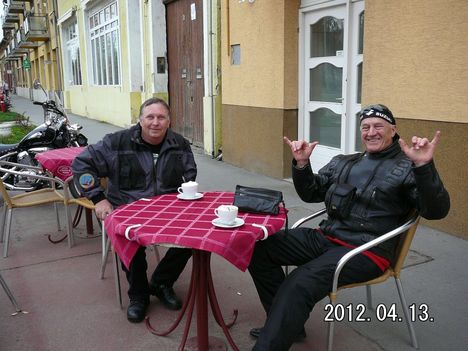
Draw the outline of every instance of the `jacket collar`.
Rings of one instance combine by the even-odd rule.
[[[390,158],[395,156],[401,152],[401,148],[398,142],[398,138],[394,138],[394,139],[391,145],[385,149],[379,152],[375,153],[369,153],[365,152],[366,155],[371,159]]]

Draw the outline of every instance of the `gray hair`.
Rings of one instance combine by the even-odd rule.
[[[170,116],[170,108],[168,104],[165,100],[158,98],[154,97],[154,98],[147,99],[140,107],[139,116],[140,119],[144,111],[143,110],[144,108],[153,104],[160,104],[166,108]]]

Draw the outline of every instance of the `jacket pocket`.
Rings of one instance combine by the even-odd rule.
[[[138,159],[135,155],[131,154],[126,154],[122,155],[119,155],[119,181],[120,189],[124,190],[139,189],[143,188],[145,185],[145,173]]]
[[[163,162],[158,163],[158,168],[163,167],[162,173],[160,169],[157,173],[161,173],[162,181],[162,186],[169,189],[176,188],[180,186],[180,184],[184,182],[183,178],[184,172],[184,156],[182,152],[173,152],[165,156]],[[187,178],[186,181],[190,181]]]
[[[332,218],[343,219],[348,217],[354,204],[356,193],[356,187],[348,184],[340,184],[334,183],[328,190],[325,197],[325,203],[328,215]]]

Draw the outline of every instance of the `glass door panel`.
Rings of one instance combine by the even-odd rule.
[[[310,42],[311,52],[310,57],[336,56],[338,51],[339,52],[343,50],[343,20],[331,16],[327,16],[322,18],[314,24],[312,24],[310,29],[311,33],[311,44]]]
[[[328,63],[322,63],[310,70],[310,101],[334,102],[341,101],[342,93],[343,69],[332,64]]]
[[[325,108],[320,108],[315,111],[310,113],[310,140],[320,140],[322,145],[328,146],[336,148],[341,148],[341,115],[337,114],[330,110]]]

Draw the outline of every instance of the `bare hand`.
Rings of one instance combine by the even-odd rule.
[[[285,143],[290,146],[294,158],[297,162],[297,166],[302,167],[309,163],[309,159],[313,150],[318,143],[317,141],[309,143],[304,140],[296,141],[291,141],[286,137],[282,137]]]
[[[104,220],[113,210],[113,208],[109,201],[107,199],[103,199],[105,200],[102,200],[96,204],[95,205],[95,209],[96,215],[99,219]]]
[[[399,141],[400,146],[403,151],[407,156],[417,167],[429,163],[433,158],[434,151],[436,146],[439,141],[441,132],[437,130],[431,142],[427,138],[423,138],[416,136],[412,136],[412,145],[413,146],[409,147],[404,140],[400,138]]]

